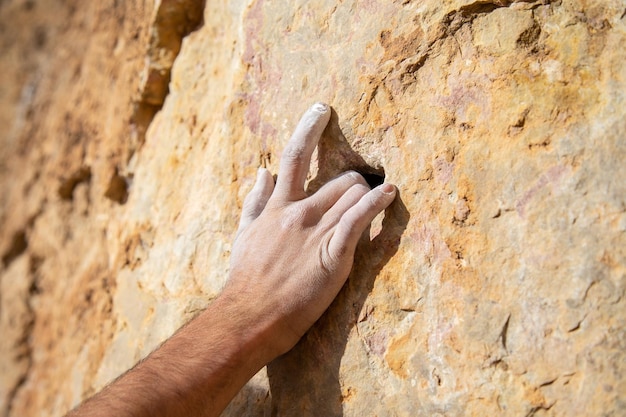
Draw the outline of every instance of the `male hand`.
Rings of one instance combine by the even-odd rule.
[[[261,367],[292,348],[335,298],[349,274],[359,238],[372,219],[393,201],[396,191],[394,185],[384,184],[371,191],[359,173],[348,172],[331,181],[309,198],[303,190],[312,153],[330,117],[330,109],[324,104],[316,104],[304,114],[284,153],[276,186],[272,177],[266,170],[260,170],[255,186],[245,200],[239,230],[231,256],[231,276],[221,295],[206,309],[132,369],[71,412],[71,416],[218,416],[237,392]]]
[[[394,185],[384,184],[371,191],[363,178],[355,172],[348,172],[331,181],[310,197],[303,191],[312,153],[330,117],[330,109],[325,104],[316,104],[305,113],[284,152],[276,185],[268,171],[260,169],[255,187],[245,199],[239,232],[232,250],[230,278],[222,294],[201,313],[131,370],[71,412],[71,416],[208,416],[217,417],[237,392],[259,369],[278,356],[292,348],[313,323],[321,316],[335,297],[349,275],[357,242],[371,220],[394,200],[396,191]]]
[[[275,186],[271,174],[265,169],[259,169],[256,183],[244,202],[239,230],[232,250],[230,278],[221,296],[236,303],[253,321],[249,326],[257,326],[268,349],[268,360],[272,359],[290,350],[328,307],[343,285],[351,270],[358,239],[376,215],[390,205],[397,191],[392,184],[384,184],[371,190],[362,176],[355,172],[346,172],[325,185],[313,195],[308,196],[304,189],[312,154],[330,117],[330,109],[326,104],[316,103],[303,115],[281,158],[279,174]]]

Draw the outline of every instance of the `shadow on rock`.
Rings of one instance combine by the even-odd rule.
[[[222,413],[223,416],[236,416],[259,417],[269,417],[271,411],[270,394],[266,388],[255,386],[249,383],[242,388],[242,389],[233,399],[228,406]]]
[[[369,229],[363,236],[358,246],[352,271],[345,285],[327,311],[291,351],[269,364],[267,368],[272,400],[272,416],[343,416],[343,400],[339,375],[340,365],[351,329],[355,326],[366,299],[373,287],[375,279],[384,266],[398,250],[400,239],[410,216],[399,195],[392,205],[386,209],[381,231],[373,240],[369,241]],[[338,125],[335,111],[318,147],[319,175],[311,181],[309,191],[315,190],[339,173],[352,169],[364,173],[380,174],[383,167],[371,167],[349,146]]]
[[[318,145],[318,161],[319,169],[316,177],[310,181],[307,191],[312,194],[333,178],[346,171],[353,170],[362,174],[371,186],[379,185],[383,181],[385,174],[383,166],[371,166],[350,146],[339,126],[337,113],[332,109],[330,121],[322,136]]]

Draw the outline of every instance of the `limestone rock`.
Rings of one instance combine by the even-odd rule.
[[[0,229],[1,344],[0,415],[60,415],[134,364],[214,298],[227,278],[229,252],[241,205],[260,164],[276,173],[282,149],[301,113],[316,99],[333,105],[334,115],[319,145],[309,186],[311,190],[346,168],[383,176],[399,187],[399,197],[361,241],[350,280],[324,316],[291,352],[272,363],[244,388],[223,415],[347,416],[620,415],[626,413],[626,313],[624,296],[626,278],[626,4],[621,0],[522,1],[406,0],[270,2],[266,0],[102,2],[6,0],[0,3],[0,56],[4,77],[0,83]]]

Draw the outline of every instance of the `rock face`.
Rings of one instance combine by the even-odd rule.
[[[399,187],[400,197],[362,240],[350,279],[327,313],[291,352],[269,365],[244,388],[223,415],[301,416],[622,415],[626,412],[626,7],[624,0],[467,1],[463,0],[229,1],[153,0],[118,2],[4,0],[0,2],[0,141],[0,255],[0,416],[61,415],[134,364],[217,296],[228,274],[228,256],[241,205],[260,164],[276,173],[281,150],[302,111],[314,100],[328,101],[335,110],[315,157],[310,189],[349,167],[382,176]]]

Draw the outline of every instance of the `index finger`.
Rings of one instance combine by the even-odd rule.
[[[304,189],[304,184],[309,170],[311,157],[324,129],[328,123],[331,114],[329,106],[323,103],[316,103],[307,110],[300,120],[281,157],[279,172],[273,197],[291,201],[300,200],[306,197]]]

